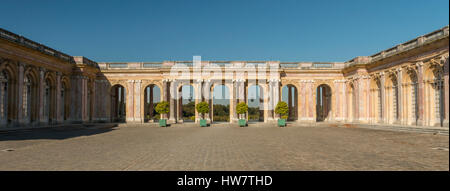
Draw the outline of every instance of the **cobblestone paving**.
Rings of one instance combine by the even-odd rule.
[[[211,127],[201,128],[194,124],[183,124],[165,128],[161,128],[154,125],[144,126],[133,126],[97,129],[42,129],[31,131],[0,134],[0,170],[343,170],[449,170],[449,136],[439,135],[376,130],[360,128],[348,128],[327,126],[319,127],[308,127],[292,125],[285,128],[278,128],[273,124],[253,124],[248,127],[242,128],[227,124],[215,124]],[[5,151],[10,148],[14,151]]]

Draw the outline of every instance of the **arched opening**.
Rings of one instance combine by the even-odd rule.
[[[146,86],[144,90],[144,114],[145,114],[144,118],[144,122],[154,122],[161,118],[160,117],[160,116],[155,110],[156,105],[161,101],[161,98],[160,93],[161,95],[160,89],[157,85],[151,84],[147,86]]]
[[[88,120],[91,121],[93,120],[94,110],[94,85],[95,81],[93,79],[89,79],[87,89],[87,112]]]
[[[382,88],[380,79],[379,78],[375,78],[371,80],[370,88],[371,98],[371,117],[374,123],[375,122],[381,122],[381,121],[383,118],[382,97],[382,93],[381,88]]]
[[[39,111],[38,104],[38,80],[36,76],[33,72],[28,71],[25,75],[24,79],[23,98],[22,96],[23,101],[22,105],[23,113],[23,118],[25,123],[30,123],[37,122],[38,120],[38,115]]]
[[[387,105],[386,112],[388,112],[387,116],[386,116],[388,120],[388,123],[393,123],[398,121],[399,114],[398,91],[398,84],[397,77],[395,74],[391,74],[387,80],[386,81],[386,86],[387,90],[386,93],[386,97]]]
[[[50,78],[46,78],[44,84],[44,100],[43,98],[44,106],[44,116],[45,122],[51,123],[55,122],[54,118],[55,102],[55,96],[54,98],[55,92],[55,86],[53,82]]]
[[[429,98],[426,109],[427,111],[428,125],[433,126],[443,126],[444,115],[444,83],[442,75],[442,68],[437,65],[432,65],[425,71],[425,97]]]
[[[259,85],[251,85],[248,89],[247,104],[248,102],[248,120],[249,122],[253,121],[264,121],[264,101],[263,88]]]
[[[348,112],[347,113],[347,120],[351,122],[352,121],[356,118],[355,115],[355,111],[356,99],[355,92],[356,94],[355,88],[353,83],[349,83],[347,86],[347,102],[346,100]]]
[[[60,109],[62,120],[65,121],[69,119],[69,111],[70,99],[69,82],[66,80],[62,80],[60,96],[61,96],[61,102]]]
[[[403,115],[408,125],[418,125],[418,122],[419,116],[417,99],[418,95],[418,80],[416,71],[412,69],[408,69],[406,75],[404,75],[404,82],[403,80],[404,88],[404,92],[405,98],[404,103],[404,111]]]
[[[230,122],[230,92],[228,87],[222,84],[218,85],[217,85],[213,87],[212,112],[213,115],[212,120],[214,122]]]
[[[178,106],[178,116],[177,120],[180,122],[195,122],[195,98],[194,89],[192,85],[184,85],[180,87],[178,91],[179,91],[178,95],[180,96],[178,100],[177,106]]]
[[[327,84],[322,84],[317,87],[316,92],[316,121],[318,121],[318,122],[327,120],[331,117],[330,112],[331,114],[331,98],[332,94],[330,86],[326,85]]]
[[[126,93],[125,88],[121,85],[114,85],[111,89],[111,118],[112,122],[125,122],[126,120],[126,108],[125,110],[126,104]]]
[[[14,104],[14,82],[12,73],[8,70],[4,69],[6,70],[1,71],[0,74],[0,88],[1,90],[0,95],[1,101],[1,105],[0,109],[1,119],[0,123],[7,124],[11,124],[14,120],[14,116],[12,110],[13,112]]]
[[[288,104],[289,110],[288,121],[293,121],[298,119],[298,95],[297,88],[293,85],[289,85],[291,84],[283,86],[282,91],[282,97],[281,99]]]

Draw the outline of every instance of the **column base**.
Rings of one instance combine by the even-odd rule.
[[[168,121],[171,125],[172,124],[176,123],[176,121],[173,117],[172,119],[168,119]]]

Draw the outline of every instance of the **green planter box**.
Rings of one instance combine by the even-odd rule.
[[[239,126],[242,127],[246,126],[246,120],[244,119],[239,119],[238,122]]]
[[[286,125],[286,120],[284,119],[278,119],[278,126],[281,127],[285,127]]]
[[[166,119],[160,119],[159,122],[159,126],[162,127],[166,127],[167,126]]]
[[[207,127],[207,121],[204,119],[200,119],[200,126],[203,127]]]

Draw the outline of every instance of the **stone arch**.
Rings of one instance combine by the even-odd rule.
[[[371,101],[370,107],[371,105],[370,113],[371,113],[370,117],[372,122],[376,123],[380,123],[383,119],[383,110],[384,110],[382,102],[382,91],[383,85],[382,87],[380,76],[375,76],[377,77],[372,77],[370,80],[370,103]]]
[[[292,83],[285,83],[287,84],[283,84],[281,90],[281,100],[287,103],[288,104],[289,112],[288,119],[289,121],[293,121],[298,120],[298,115],[299,103],[298,98],[299,90],[298,86]],[[289,96],[284,96],[286,94]]]
[[[443,126],[444,115],[444,103],[443,70],[442,66],[432,60],[426,66],[424,72],[424,91],[425,105],[424,109],[427,111],[424,111],[425,116],[426,124],[430,126]]]
[[[229,85],[225,83],[221,82],[216,82],[211,85],[211,100],[210,98],[211,104],[211,111],[210,113],[211,117],[211,121],[214,122],[222,121],[231,122],[232,116],[232,112],[231,114],[232,109],[230,108],[232,105],[231,101],[232,102],[230,94],[232,91]],[[216,112],[218,108],[217,107],[227,110],[226,116],[219,116],[215,115],[215,111]],[[221,103],[216,103],[216,99],[227,100],[225,104]],[[218,96],[216,95],[216,91],[217,91],[221,90],[218,88],[222,87],[222,94]]]
[[[416,69],[412,67],[408,67],[403,71],[402,88],[402,93],[404,97],[403,102],[403,108],[402,115],[406,124],[411,125],[417,125],[418,123],[419,116],[418,93],[418,77]]]
[[[39,120],[39,109],[40,111],[39,104],[39,74],[36,68],[34,67],[27,67],[25,70],[24,74],[24,78],[23,82],[24,82],[23,88],[22,99],[22,105],[23,119],[25,123],[31,123],[38,122]]]
[[[316,121],[327,121],[331,119],[332,117],[332,94],[333,96],[332,86],[329,85],[325,83],[317,86],[316,87],[316,93],[314,97],[316,98]]]
[[[268,105],[267,101],[268,93],[267,88],[268,90],[267,84],[263,83],[258,83],[258,81],[257,80],[253,81],[254,80],[247,82],[247,84],[245,88],[245,102],[249,105],[249,109],[250,111],[250,106],[249,99],[251,99],[249,89],[253,86],[257,86],[259,90],[259,93],[257,92],[255,93],[257,97],[258,97],[259,101],[258,105],[259,111],[259,117],[258,121],[263,122],[263,121],[266,122],[267,120],[267,113]],[[247,115],[248,120],[250,120],[249,117],[249,115]],[[257,95],[259,94],[259,96],[257,96]]]
[[[12,62],[8,60],[1,62],[0,69],[0,124],[10,124],[17,120],[17,113],[16,108],[18,95],[17,94],[17,84],[18,82],[16,74],[17,74],[17,65]]]
[[[393,123],[398,121],[400,112],[399,109],[399,105],[400,103],[398,102],[399,98],[399,90],[398,88],[399,84],[396,72],[387,72],[387,77],[385,83],[385,89],[386,87],[385,93],[386,101],[385,105],[386,107],[385,109],[386,119],[388,123]]]
[[[214,97],[215,99],[214,92],[216,87],[220,86],[224,86],[229,93],[231,94],[233,86],[232,83],[228,83],[228,81],[224,80],[214,80],[210,83],[209,92],[209,97],[210,111],[209,116],[211,116],[211,120],[213,123],[214,119]],[[227,121],[231,123],[233,118],[233,113],[234,109],[230,108],[233,106],[232,100],[230,95],[227,96],[229,96],[228,105],[228,113],[229,115]]]
[[[61,90],[60,94],[61,98],[61,107],[60,109],[61,115],[60,115],[63,121],[65,121],[69,119],[70,115],[70,103],[71,97],[70,99],[71,93],[71,85],[70,80],[68,76],[62,76],[61,79]]]
[[[183,101],[182,92],[183,94],[182,87],[185,86],[190,86],[192,89],[193,94],[192,99],[194,101],[194,105],[195,121],[198,121],[198,114],[196,110],[195,109],[195,105],[199,102],[196,98],[198,90],[198,88],[196,84],[195,85],[193,80],[181,79],[179,80],[174,81],[176,82],[172,82],[175,87],[174,93],[174,97],[171,96],[172,92],[169,93],[170,99],[174,99],[174,105],[170,107],[172,108],[173,107],[175,111],[174,110],[174,115],[176,122],[182,123],[184,122],[183,117]],[[172,87],[172,85],[169,86]],[[172,111],[173,110],[169,111],[172,112]],[[187,120],[190,121],[190,120],[191,119]]]
[[[347,83],[347,102],[346,100],[347,106],[347,119],[350,123],[351,122],[357,119],[357,114],[356,105],[357,101],[355,85],[353,81],[349,81],[349,83]]]
[[[142,87],[141,98],[142,107],[141,110],[143,113],[142,115],[144,119],[144,122],[151,122],[155,120],[158,114],[154,111],[155,105],[156,104],[162,101],[162,87],[157,84],[150,82],[146,82],[148,83],[143,83]],[[155,90],[159,90],[159,97],[160,99],[155,101],[154,97],[155,95]]]
[[[43,117],[44,122],[51,123],[57,122],[56,121],[56,77],[55,73],[51,71],[47,71],[44,76],[43,99]]]
[[[110,106],[110,118],[112,122],[125,122],[126,120],[126,114],[127,110],[126,103],[127,98],[126,100],[127,93],[126,95],[127,90],[125,86],[120,83],[114,83],[109,90],[110,100],[111,101]]]

